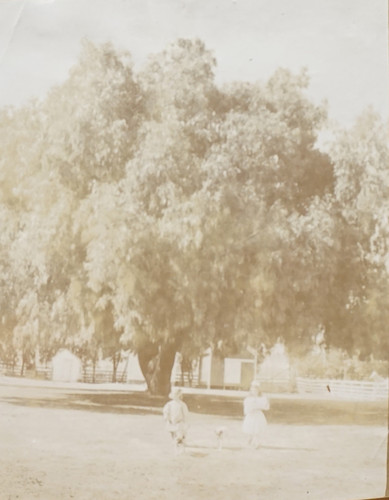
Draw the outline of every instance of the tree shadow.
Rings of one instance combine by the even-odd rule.
[[[127,414],[142,415],[147,415],[152,414],[157,415],[161,415],[161,409],[156,407],[129,405],[128,404],[119,406],[110,404],[96,403],[76,399],[52,398],[48,399],[40,398],[6,397],[8,398],[1,398],[4,402],[18,406],[28,407],[62,409],[85,411],[105,413]]]
[[[0,395],[0,400],[20,406],[41,407],[79,410],[97,412],[144,415],[153,414],[160,415],[163,407],[169,398],[162,396],[153,396],[146,392],[130,391],[84,390],[80,389],[64,390],[56,388],[24,388],[17,391],[17,396]],[[386,425],[387,417],[387,402],[368,402],[328,400],[328,401],[296,399],[286,399],[274,397],[271,400],[271,408],[266,414],[269,424],[316,425]],[[242,419],[242,398],[204,394],[185,394],[184,399],[191,413],[220,416],[224,418]]]

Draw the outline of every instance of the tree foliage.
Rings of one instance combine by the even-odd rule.
[[[369,111],[349,131],[341,131],[328,154],[319,149],[316,141],[326,117],[325,107],[313,104],[305,94],[309,81],[306,71],[296,75],[282,68],[266,82],[236,82],[220,87],[214,81],[215,58],[200,40],[179,40],[151,58],[138,75],[133,72],[129,55],[106,45],[98,47],[85,41],[79,59],[65,82],[52,90],[43,102],[32,102],[22,109],[5,109],[0,113],[1,143],[0,217],[6,230],[1,234],[1,358],[8,359],[18,353],[30,359],[36,351],[47,360],[59,346],[69,346],[86,360],[96,361],[99,351],[112,359],[115,370],[123,346],[136,352],[151,392],[167,393],[176,351],[198,355],[209,346],[226,354],[248,344],[257,348],[283,337],[292,350],[309,343],[319,329],[324,329],[326,342],[366,354],[383,352],[388,337],[385,301],[388,266],[388,152],[382,123]]]

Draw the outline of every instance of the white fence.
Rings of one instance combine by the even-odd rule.
[[[296,380],[297,389],[299,393],[326,394],[330,394],[334,396],[345,398],[376,401],[377,400],[386,400],[388,397],[388,379],[376,382],[330,379],[309,379],[297,377]]]

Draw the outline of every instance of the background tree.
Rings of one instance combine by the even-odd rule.
[[[347,296],[344,312],[347,323],[346,330],[340,335],[333,331],[331,342],[347,342],[349,350],[359,349],[363,355],[374,354],[381,358],[389,354],[388,333],[387,328],[389,317],[386,305],[388,293],[388,245],[389,241],[388,224],[389,205],[388,201],[389,187],[387,129],[374,112],[368,110],[357,119],[354,126],[349,130],[340,132],[330,152],[336,178],[335,193],[339,237],[342,244],[338,257],[340,272],[338,281],[342,281],[338,288],[346,288]]]
[[[2,111],[0,123],[3,132],[1,142],[4,153],[2,157],[1,202],[4,210],[18,221],[14,229],[8,249],[11,257],[8,262],[10,280],[3,284],[7,296],[12,288],[14,300],[14,311],[23,309],[18,304],[32,287],[40,310],[48,305],[51,324],[52,345],[76,345],[75,338],[80,337],[80,343],[90,330],[89,316],[80,314],[80,307],[72,298],[74,283],[84,281],[86,275],[83,269],[85,250],[75,229],[77,222],[74,217],[82,200],[95,184],[118,180],[123,173],[125,163],[131,156],[142,102],[126,54],[118,54],[108,44],[98,48],[85,41],[79,61],[64,84],[54,89],[43,103],[34,102],[19,110]],[[30,331],[35,318],[28,314],[24,331]],[[15,320],[19,333],[22,325]],[[82,303],[84,297],[80,294],[77,299]]]

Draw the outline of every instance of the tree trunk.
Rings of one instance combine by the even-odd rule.
[[[40,351],[39,346],[36,346],[34,354],[34,365],[35,377],[37,378],[39,374],[38,373],[38,368],[40,364]]]
[[[129,363],[129,355],[128,355],[125,362],[125,366],[124,366],[122,374],[120,378],[120,382],[122,383],[127,382],[128,365]]]
[[[112,377],[112,383],[116,383],[117,381],[117,370],[120,359],[120,353],[115,353],[112,357],[113,366]]]
[[[139,365],[146,381],[149,392],[154,395],[161,395],[166,396],[169,394],[171,387],[171,383],[170,381],[175,359],[175,355],[177,350],[176,344],[172,343],[166,343],[161,345],[151,344],[146,346],[138,352]]]

